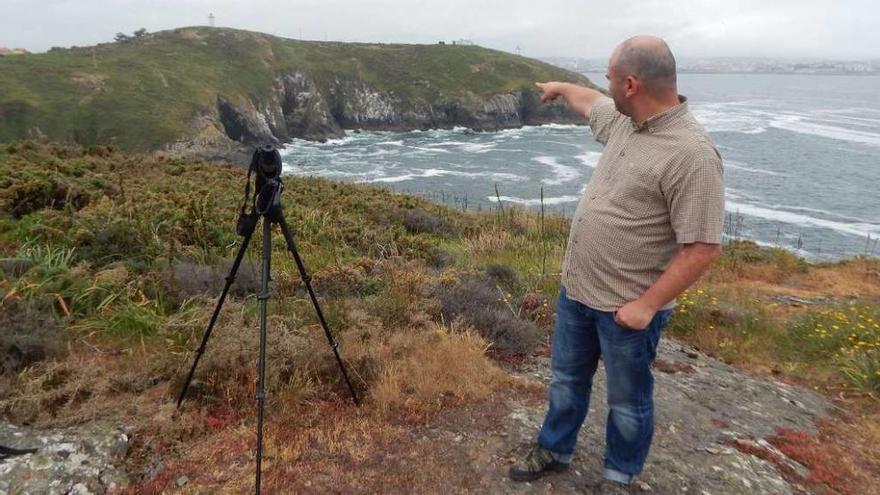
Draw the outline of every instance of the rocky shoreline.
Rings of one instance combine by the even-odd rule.
[[[541,104],[537,91],[515,91],[494,95],[485,99],[474,97],[467,101],[453,99],[438,101],[413,101],[399,97],[392,92],[379,91],[365,82],[336,79],[323,89],[305,72],[295,71],[277,75],[268,96],[262,99],[232,100],[218,94],[215,107],[193,117],[190,123],[194,137],[182,139],[168,145],[164,151],[175,156],[190,156],[215,161],[241,161],[246,159],[252,146],[264,143],[283,144],[295,138],[323,142],[344,137],[347,131],[406,131],[465,127],[479,132],[491,131],[552,123],[585,125],[585,119],[561,102]]]

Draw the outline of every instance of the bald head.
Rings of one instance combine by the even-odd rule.
[[[658,37],[642,35],[627,39],[615,48],[610,63],[616,73],[622,78],[633,74],[650,93],[661,93],[669,91],[676,91],[676,69],[675,60],[667,44]]]

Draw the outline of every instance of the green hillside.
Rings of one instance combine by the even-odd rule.
[[[81,144],[111,144],[130,150],[152,150],[182,137],[192,136],[191,119],[216,108],[218,96],[235,103],[267,101],[277,75],[299,70],[308,74],[322,92],[332,96],[331,85],[355,80],[412,105],[447,101],[476,102],[497,94],[531,89],[534,81],[555,79],[589,83],[584,77],[534,60],[476,46],[446,45],[405,45],[299,41],[253,32],[221,28],[192,27],[154,33],[128,41],[65,49],[54,49],[46,53],[0,58],[0,142],[44,135],[53,140],[71,141]],[[330,101],[331,108],[341,103]]]

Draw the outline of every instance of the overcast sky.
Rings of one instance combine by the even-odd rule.
[[[144,26],[149,32],[178,27],[207,24],[209,12],[216,16],[216,25],[260,31],[291,38],[346,41],[432,43],[440,40],[469,39],[484,46],[513,52],[518,45],[525,56],[572,56],[604,59],[616,43],[630,35],[645,33],[665,37],[678,57],[730,56],[771,57],[880,58],[880,0],[682,0],[574,1],[505,0],[501,1],[459,0],[408,1],[400,0],[321,0],[299,1],[259,0],[0,0],[0,46],[24,48],[33,51],[44,51],[53,46],[88,45],[112,40],[116,32],[131,32]]]

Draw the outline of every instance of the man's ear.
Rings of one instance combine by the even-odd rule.
[[[640,82],[635,76],[631,75],[626,77],[625,84],[625,94],[627,97],[631,97],[637,94],[640,89]]]

